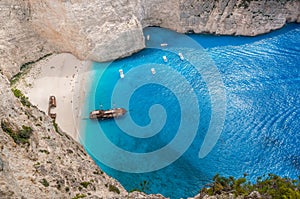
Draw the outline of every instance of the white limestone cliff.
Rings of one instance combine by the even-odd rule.
[[[50,45],[46,40],[38,35],[33,29],[30,25],[30,10],[28,6],[24,1],[12,0],[2,0],[0,3],[0,72],[5,75],[9,78],[15,74],[19,72],[20,66],[25,63],[35,60],[44,55],[55,51],[55,47]]]
[[[88,59],[94,61],[108,61],[127,56],[144,48],[144,40],[142,28],[148,26],[158,26],[168,28],[180,32],[212,33],[216,34],[253,35],[265,33],[282,27],[288,22],[300,22],[300,0],[257,0],[253,1],[247,0],[225,0],[221,1],[199,0],[171,0],[167,1],[151,0],[92,0],[88,1],[80,0],[26,0],[22,1],[12,0],[0,0],[1,17],[0,26],[0,60],[2,73],[9,77],[17,73],[21,65],[29,61],[33,61],[50,52],[69,52],[81,59]]]
[[[104,0],[94,1],[64,1],[42,0],[29,0],[29,4],[31,12],[30,21],[31,25],[37,33],[54,45],[58,47],[61,51],[70,52],[81,59],[86,59],[104,61],[120,58],[144,48],[144,39],[142,31],[142,26],[139,19],[135,16],[136,2],[124,0],[112,1]]]

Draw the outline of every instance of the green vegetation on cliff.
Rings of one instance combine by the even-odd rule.
[[[10,80],[11,87],[13,85],[18,81],[19,81],[19,80],[23,74],[27,72],[30,65],[31,66],[33,64],[38,62],[46,58],[51,55],[52,55],[52,53],[48,53],[50,54],[47,54],[41,57],[36,60],[25,63],[24,64],[20,66],[20,72],[13,76]]]
[[[24,107],[25,106],[30,107],[31,105],[31,104],[28,99],[29,98],[25,96],[19,89],[13,88],[11,89],[13,93],[15,96],[16,97],[20,99],[20,101]]]
[[[114,186],[116,185],[109,184],[109,190],[110,192],[114,192],[118,194],[120,194],[120,189],[119,191],[118,187]]]
[[[18,144],[29,144],[29,140],[33,130],[31,129],[33,128],[23,125],[22,124],[22,129],[17,130],[13,130],[13,127],[9,123],[5,121],[1,121],[1,126],[2,130],[12,137],[15,143]]]
[[[260,193],[263,198],[272,198],[276,199],[283,198],[300,198],[300,175],[298,180],[294,180],[289,178],[283,177],[278,176],[270,173],[267,177],[258,177],[255,184],[252,183],[246,179],[246,174],[241,178],[236,179],[231,176],[227,178],[221,176],[218,174],[213,177],[213,182],[199,192],[204,195],[206,194],[209,195],[233,194],[236,196],[250,196],[251,192],[256,191]]]

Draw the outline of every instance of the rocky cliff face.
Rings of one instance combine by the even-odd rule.
[[[31,12],[29,21],[36,32],[63,51],[70,52],[82,59],[87,59],[103,61],[111,60],[117,58],[128,55],[144,47],[144,39],[142,31],[142,26],[135,13],[138,8],[135,1],[122,0],[114,1],[103,0],[83,1],[82,0],[68,1],[38,0],[29,0],[29,8]]]
[[[142,4],[146,4],[143,7],[144,12],[142,20],[144,26],[154,25],[172,29],[179,32],[186,32],[190,31],[198,33],[207,33],[233,35],[243,35],[252,36],[268,32],[280,28],[286,24],[286,22],[300,22],[300,1],[298,0],[244,0],[185,0],[173,0],[166,2],[160,3],[160,1],[151,1],[151,2],[144,0]]]
[[[14,74],[19,73],[20,66],[25,63],[35,60],[44,55],[55,51],[54,45],[51,47],[50,43],[36,33],[30,25],[30,18],[31,12],[27,2],[23,1],[15,0],[2,0],[0,3],[0,72],[10,78]]]
[[[18,71],[21,64],[35,60],[44,55],[51,52],[70,52],[81,59],[89,59],[95,61],[108,61],[129,55],[144,48],[144,40],[142,28],[148,26],[160,26],[182,32],[193,31],[197,33],[202,32],[220,34],[249,35],[256,35],[280,28],[287,22],[300,22],[300,0],[213,0],[171,0],[167,1],[151,0],[118,0],[114,1],[108,0],[92,0],[88,1],[78,0],[26,0],[22,1],[12,0],[0,0],[1,17],[0,24],[0,58],[2,74],[10,77]]]
[[[87,154],[84,150],[81,145],[55,127],[50,118],[36,108],[24,106],[12,93],[8,82],[4,76],[0,74],[0,124],[0,198],[70,198],[82,196],[93,198],[164,198],[159,195],[147,195],[137,192],[129,194],[124,189],[118,182],[105,174],[99,168]]]

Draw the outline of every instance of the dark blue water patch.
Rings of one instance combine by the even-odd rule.
[[[221,139],[229,140],[230,145],[236,145],[228,149],[228,144],[218,150],[225,152],[230,156],[238,155],[239,164],[242,171],[251,173],[251,179],[255,180],[258,175],[262,175],[269,172],[291,177],[296,178],[300,171],[292,163],[295,158],[290,161],[287,157],[297,157],[299,148],[299,130],[299,123],[296,118],[298,118],[300,107],[299,94],[299,78],[300,74],[299,61],[299,28],[284,33],[274,38],[273,37],[242,47],[231,47],[213,48],[210,52],[220,71],[225,76],[224,81],[226,86],[228,106],[227,111],[226,124]],[[226,53],[225,56],[220,56],[220,53]],[[234,173],[226,172],[226,176]],[[229,59],[235,56],[234,59]],[[241,154],[248,154],[244,156]]]
[[[128,58],[115,61],[104,72],[97,84],[96,95],[90,96],[97,101],[96,106],[90,106],[90,109],[103,107],[108,108],[114,104],[111,100],[111,94],[114,86],[119,80],[118,68],[123,68],[126,82],[126,72],[147,63],[163,64],[166,69],[170,67],[186,78],[187,82],[191,85],[199,103],[200,119],[197,134],[188,150],[177,160],[165,168],[152,172],[136,174],[118,171],[104,165],[93,155],[101,140],[95,142],[97,133],[103,133],[118,146],[130,151],[152,151],[166,144],[173,139],[175,130],[179,126],[178,117],[190,117],[190,115],[176,112],[179,108],[177,99],[169,90],[158,85],[152,84],[138,88],[133,94],[130,103],[133,118],[137,124],[144,125],[149,123],[148,111],[151,104],[159,103],[163,105],[171,117],[166,128],[172,123],[174,130],[162,132],[144,142],[139,139],[130,137],[116,126],[115,121],[109,121],[100,124],[105,132],[96,132],[88,121],[84,146],[102,169],[110,175],[119,180],[128,191],[137,188],[149,193],[159,193],[172,198],[184,198],[196,195],[199,189],[209,182],[216,173],[227,176],[241,177],[244,173],[248,173],[248,178],[254,182],[257,177],[269,173],[295,178],[299,177],[300,125],[299,121],[300,112],[300,25],[291,24],[279,31],[249,39],[243,37],[213,36],[209,40],[200,35],[195,35],[202,46],[207,47],[206,51],[219,71],[226,89],[226,118],[222,132],[217,144],[206,158],[198,159],[198,154],[209,126],[212,114],[211,109],[210,94],[206,84],[201,75],[188,60],[180,61],[177,54],[159,49],[146,49]],[[151,72],[141,72],[141,78],[150,78]],[[183,95],[188,99],[191,92],[184,89]],[[169,61],[165,64],[162,59],[162,55],[167,55]],[[172,83],[172,77],[167,74],[165,80]],[[95,71],[99,68],[101,64],[95,64]],[[139,184],[147,181],[144,187]],[[211,45],[211,40],[215,40],[215,44]],[[171,106],[175,107],[172,114]],[[159,30],[155,35],[159,37]],[[181,43],[177,38],[176,43]],[[165,34],[164,30],[161,34]]]
[[[204,34],[188,34],[186,35],[190,37],[202,45],[203,48],[211,48],[225,46],[238,46],[242,45],[249,44],[266,39],[278,36],[279,35],[284,34],[287,32],[298,28],[299,24],[293,23],[287,25],[283,28],[264,34],[256,36],[224,36],[220,35]]]

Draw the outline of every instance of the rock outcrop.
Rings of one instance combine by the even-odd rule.
[[[142,31],[142,26],[135,13],[138,8],[135,1],[122,0],[114,1],[102,0],[82,1],[84,0],[68,1],[38,0],[29,0],[29,6],[31,13],[29,21],[33,29],[43,37],[60,49],[65,52],[70,52],[81,59],[86,59],[102,61],[110,60],[126,56],[144,48],[144,39]]]
[[[143,8],[144,12],[142,20],[143,26],[159,26],[171,29],[180,32],[210,33],[214,34],[231,35],[241,35],[252,36],[269,32],[282,27],[288,22],[300,22],[300,1],[296,0],[284,0],[280,1],[276,0],[221,0],[223,1],[217,0],[192,0],[182,1],[174,0],[162,2],[156,0],[151,2],[144,0],[143,5],[148,5]]]
[[[218,0],[211,1],[207,0],[171,0],[167,1],[151,0],[118,0],[114,1],[106,0],[92,0],[88,1],[78,0],[26,0],[22,1],[12,0],[1,0],[0,5],[1,15],[0,28],[0,61],[2,74],[10,77],[18,72],[20,65],[52,52],[69,52],[81,59],[87,59],[95,61],[107,61],[127,56],[144,48],[144,39],[142,28],[148,26],[158,26],[168,28],[180,32],[187,32],[242,35],[255,35],[265,33],[282,27],[287,22],[300,22],[300,0],[226,0],[222,1]]]

